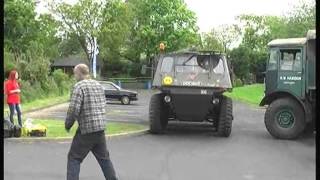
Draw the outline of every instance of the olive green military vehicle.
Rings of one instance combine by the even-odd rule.
[[[268,44],[270,51],[270,56],[267,65],[265,84],[265,95],[260,104],[260,106],[269,105],[265,113],[265,124],[267,129],[272,136],[282,139],[293,139],[297,138],[310,127],[312,132],[315,119],[315,107],[316,93],[315,74],[316,60],[315,53],[316,35],[315,30],[309,30],[305,38],[275,39]]]
[[[150,133],[163,133],[169,121],[206,122],[213,126],[213,131],[216,131],[218,135],[228,137],[231,132],[233,116],[232,113],[232,100],[222,94],[228,90],[232,90],[232,85],[227,60],[224,54],[211,51],[184,51],[165,54],[161,54],[156,60],[157,66],[152,86],[160,91],[151,97],[149,108]]]

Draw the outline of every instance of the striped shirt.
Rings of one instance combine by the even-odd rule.
[[[103,87],[97,81],[90,79],[86,79],[78,82],[74,85],[72,92],[69,106],[65,123],[65,128],[69,130],[77,119],[79,126],[81,134],[85,134],[104,130],[106,125],[105,109],[106,107],[106,100]]]

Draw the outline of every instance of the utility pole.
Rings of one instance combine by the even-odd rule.
[[[94,45],[93,58],[92,67],[93,73],[93,77],[96,78],[96,57],[98,54],[99,53],[97,45],[97,40],[95,36],[94,41]]]

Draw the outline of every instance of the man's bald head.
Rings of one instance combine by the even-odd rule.
[[[75,66],[74,70],[74,74],[77,81],[80,81],[84,79],[88,79],[90,76],[89,67],[85,64],[77,64],[79,65]]]

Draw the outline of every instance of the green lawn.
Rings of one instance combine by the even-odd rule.
[[[230,93],[225,93],[226,96],[230,97],[235,100],[237,100],[248,103],[254,105],[259,105],[259,104],[264,96],[264,84],[252,84],[254,85],[249,85],[241,87],[233,88],[233,91]]]
[[[47,127],[47,137],[55,138],[56,137],[73,137],[78,126],[76,122],[69,133],[66,132],[64,126],[64,121],[60,120],[55,120],[47,119],[43,120],[35,119],[31,122],[34,124],[39,124],[43,125]],[[142,130],[146,129],[146,126],[142,125],[134,124],[122,123],[118,123],[111,122],[107,123],[106,133],[109,135],[127,132]]]
[[[53,105],[63,103],[68,101],[70,96],[69,94],[66,94],[62,96],[54,96],[48,97],[44,99],[39,99],[31,102],[25,103],[22,102],[21,107],[22,112],[26,112],[41,108],[47,107]],[[6,103],[4,103],[4,109],[5,111],[9,111],[8,107]]]

